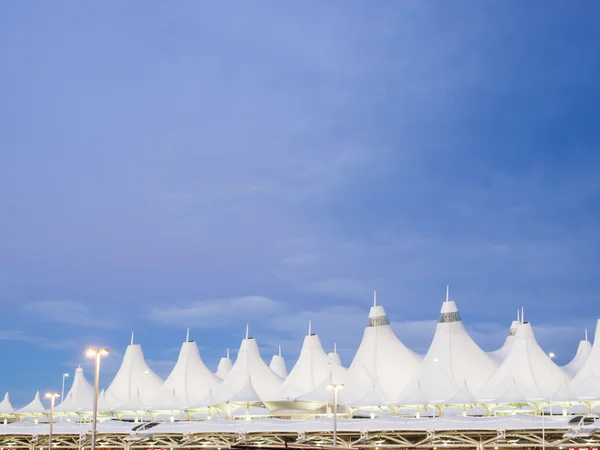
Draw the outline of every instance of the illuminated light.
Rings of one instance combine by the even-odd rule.
[[[556,356],[555,353],[551,352],[550,351],[549,356],[551,359],[555,357]]]

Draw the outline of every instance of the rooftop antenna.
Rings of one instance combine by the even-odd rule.
[[[377,299],[376,290],[374,290],[374,300],[373,305],[374,307],[377,306]]]
[[[133,345],[134,343],[134,331],[132,331],[131,338],[131,344],[129,345]]]
[[[525,323],[524,318],[524,307],[521,307],[521,319],[522,323]]]
[[[190,329],[188,326],[186,334],[186,342],[189,342],[189,337]]]
[[[226,355],[227,359],[230,359],[230,351],[228,347],[226,350]]]
[[[309,336],[312,335],[312,322],[313,321],[309,320],[308,330],[308,334]]]
[[[246,334],[245,338],[248,339],[249,337],[249,324],[247,324],[246,329]]]
[[[280,346],[279,344],[278,349],[278,353],[281,358],[282,355],[281,344]]]
[[[588,341],[588,331],[589,330],[585,329],[585,341]]]
[[[450,301],[449,300],[449,285],[447,285],[446,294],[446,302]]]

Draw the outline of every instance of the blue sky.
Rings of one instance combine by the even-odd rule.
[[[573,355],[586,327],[593,331],[599,311],[600,189],[600,83],[600,5],[596,2],[340,2],[133,2],[89,4],[14,2],[0,5],[1,72],[0,133],[0,356],[12,370],[2,370],[0,390],[10,391],[15,405],[25,404],[36,390],[58,389],[62,373],[84,363],[83,352],[88,343],[113,349],[103,368],[103,386],[115,372],[133,329],[155,371],[166,377],[189,326],[206,362],[213,367],[228,347],[237,349],[247,322],[267,359],[281,342],[289,366],[296,357],[309,319],[329,350],[335,340],[346,364],[359,343],[374,288],[404,342],[424,354],[431,339],[447,283],[474,338],[487,351],[500,346],[517,308],[523,305],[542,345],[564,363]]]

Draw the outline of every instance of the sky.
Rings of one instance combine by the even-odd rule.
[[[116,371],[133,330],[153,370],[166,378],[188,329],[212,369],[230,347],[234,357],[247,325],[268,361],[280,343],[289,368],[297,357],[310,320],[328,352],[335,342],[344,363],[349,364],[359,344],[375,290],[401,340],[424,355],[432,339],[447,284],[471,335],[485,351],[500,347],[518,308],[522,305],[541,345],[563,364],[570,360],[587,327],[592,337],[600,311],[600,58],[600,4],[594,1],[326,2],[140,2],[5,2],[0,5],[0,315],[0,392],[10,391],[14,406],[23,406],[37,391],[59,390],[62,375],[81,364],[90,379],[91,369],[83,354],[87,346],[106,346],[112,350],[102,365],[101,386],[105,388]]]

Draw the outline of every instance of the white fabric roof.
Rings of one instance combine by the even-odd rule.
[[[573,379],[571,384],[571,388],[580,398],[585,399],[597,398],[600,397],[600,319],[598,319],[593,345],[590,354],[585,363]]]
[[[525,322],[518,325],[513,345],[510,351],[497,371],[489,380],[476,397],[483,401],[491,401],[504,402],[515,401],[516,389],[521,395],[520,401],[528,400],[532,401],[545,399],[555,393],[565,381],[566,375],[539,346],[536,340],[530,323]]]
[[[464,385],[475,396],[497,369],[495,361],[474,342],[465,329],[454,301],[446,300],[443,304],[433,340],[431,345],[418,371],[399,399],[400,404],[407,404],[408,399],[414,396],[413,391],[418,390],[418,396],[424,394],[432,403],[442,403],[454,397]]]
[[[35,395],[33,400],[28,404],[17,411],[18,414],[30,414],[32,415],[43,414],[46,410],[40,399],[40,394],[38,390]]]
[[[285,360],[281,354],[281,347],[279,347],[279,355],[273,355],[269,366],[272,371],[281,378],[284,379],[288,376],[288,372]]]
[[[93,401],[94,389],[92,385],[85,377],[81,368],[77,368],[74,376],[72,386],[62,402],[55,407],[55,411],[63,413],[67,413],[88,412],[93,410]]]
[[[348,371],[345,386],[339,397],[349,403],[354,404],[369,396],[375,386],[378,393],[389,400],[396,399],[419,368],[422,358],[404,345],[397,337],[391,327],[383,306],[374,305],[369,312],[367,325],[364,331],[362,340]]]
[[[317,334],[310,334],[305,337],[298,360],[281,386],[281,388],[277,395],[277,399],[296,399],[301,396],[310,392],[322,383],[328,376],[330,364],[329,359],[322,346],[319,338]]]
[[[228,375],[233,366],[233,363],[229,356],[229,349],[227,349],[227,356],[220,359],[216,373],[216,376],[222,380]]]
[[[519,322],[513,321],[509,330],[509,332],[502,347],[497,350],[488,353],[496,362],[499,366],[509,353],[514,341],[514,336]]]
[[[149,405],[150,409],[155,410],[177,410],[186,409],[191,406],[198,405],[211,390],[215,390],[221,385],[221,380],[207,368],[200,355],[196,342],[190,341],[182,344],[178,358],[175,366],[155,397]]]
[[[574,378],[584,366],[591,353],[592,348],[592,344],[587,340],[581,340],[578,346],[576,354],[572,360],[569,363],[562,367],[563,371],[571,378]]]
[[[14,408],[10,402],[9,396],[9,392],[5,393],[4,399],[0,403],[0,414],[11,414],[14,412]]]
[[[235,362],[231,370],[222,383],[215,395],[217,403],[227,402],[234,398],[239,402],[248,401],[253,401],[253,399],[242,399],[238,394],[246,392],[247,383],[249,381],[253,389],[262,401],[274,400],[281,385],[281,379],[273,373],[261,357],[255,338],[248,338],[243,339]]]
[[[145,361],[142,349],[139,344],[131,344],[127,348],[120,368],[112,382],[106,391],[106,400],[111,410],[116,408],[123,411],[144,409],[144,405],[150,405],[152,401],[159,391],[163,383],[162,379],[155,374]]]

